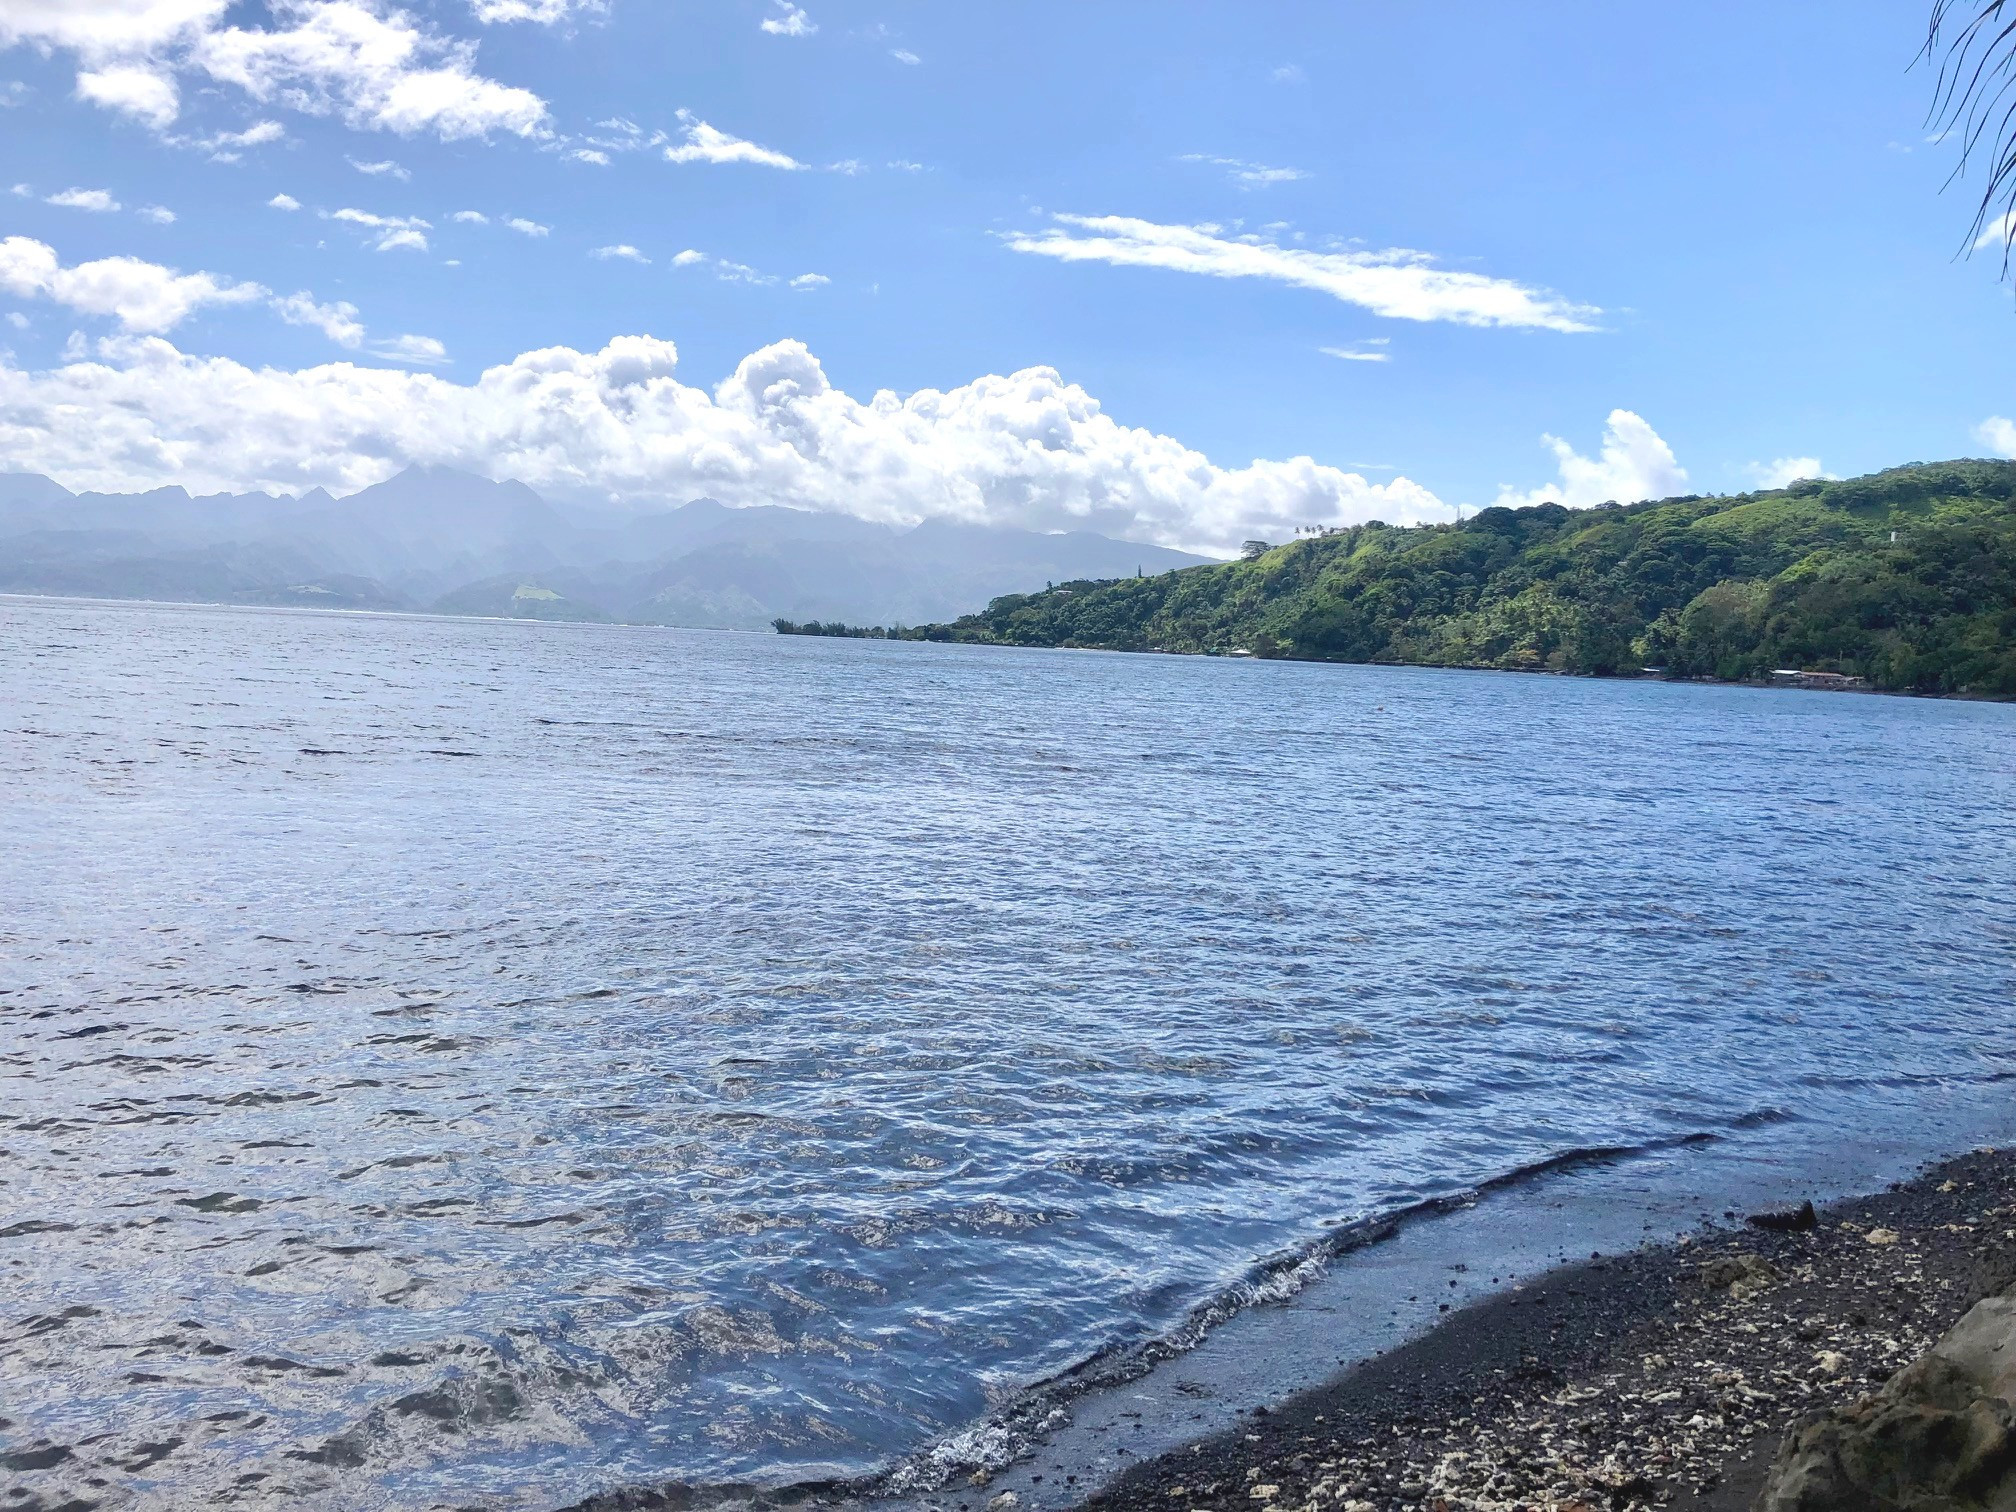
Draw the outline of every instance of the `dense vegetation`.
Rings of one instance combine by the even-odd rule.
[[[770,622],[778,635],[877,639],[900,638],[906,633],[899,627],[894,632],[882,626],[853,626],[840,621],[814,621],[796,622],[780,617]]]
[[[2016,462],[1959,461],[1909,466],[1853,480],[1797,483],[1784,490],[1732,497],[1686,498],[1572,512],[1558,505],[1487,509],[1462,524],[1401,528],[1374,523],[1263,550],[1250,559],[1110,582],[1083,581],[994,600],[984,612],[902,633],[910,638],[1004,644],[1210,653],[1616,675],[1657,667],[1672,676],[1751,680],[1783,667],[1844,672],[1896,690],[2016,697]]]

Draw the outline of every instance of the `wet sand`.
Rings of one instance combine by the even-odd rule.
[[[1785,1429],[1810,1413],[1864,1396],[1929,1346],[1977,1299],[2016,1280],[2016,1151],[1980,1151],[1938,1164],[1886,1192],[1822,1208],[1811,1231],[1755,1229],[1728,1213],[1726,1227],[1619,1257],[1589,1259],[1466,1306],[1431,1331],[1271,1408],[1255,1409],[1237,1428],[1149,1459],[1108,1483],[1082,1505],[1101,1512],[1203,1508],[1271,1512],[1399,1512],[1672,1506],[1690,1512],[1748,1507]],[[955,1506],[1004,1512],[1015,1502],[977,1486]]]

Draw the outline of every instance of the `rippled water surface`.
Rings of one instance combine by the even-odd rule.
[[[2016,710],[1999,706],[1503,676],[570,627],[0,600],[0,1418],[0,1480],[109,1506],[552,1507],[620,1483],[861,1473],[974,1420],[1015,1388],[1113,1345],[1154,1335],[1336,1220],[1409,1205],[1566,1150],[1707,1132],[1766,1139],[1773,1113],[1841,1130],[1907,1127],[1914,1107],[2003,1097],[2016,1063]]]

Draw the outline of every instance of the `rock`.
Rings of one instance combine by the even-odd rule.
[[[1817,1227],[1817,1213],[1809,1200],[1804,1202],[1796,1209],[1781,1211],[1767,1211],[1749,1215],[1746,1221],[1749,1225],[1762,1229],[1777,1231],[1811,1231]]]
[[[1917,1512],[2016,1512],[2016,1290],[1978,1304],[1927,1354],[1892,1378],[1879,1394],[1804,1421],[1783,1444],[1757,1503],[1757,1512],[1860,1512],[1864,1508]]]
[[[1735,1299],[1741,1300],[1780,1280],[1779,1272],[1761,1257],[1750,1255],[1736,1255],[1705,1262],[1696,1273],[1704,1285],[1717,1290],[1727,1289]]]
[[[1864,1237],[1866,1242],[1872,1245],[1883,1246],[1894,1245],[1899,1242],[1900,1236],[1896,1231],[1880,1227],[1869,1230]]]
[[[988,1512],[1009,1512],[1019,1505],[1019,1496],[1010,1490],[999,1494],[989,1500],[987,1504]]]

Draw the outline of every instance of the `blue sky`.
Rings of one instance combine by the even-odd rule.
[[[456,460],[568,495],[638,503],[703,492],[909,518],[937,512],[1101,528],[1205,547],[1296,519],[1419,518],[1501,496],[1745,489],[1786,458],[1842,475],[2009,442],[2016,310],[1993,251],[1959,259],[1973,203],[1927,130],[1922,7],[1884,3],[1737,5],[1012,4],[746,0],[407,0],[0,0],[0,184],[5,365],[0,467],[54,472],[79,486],[356,486],[406,460]],[[543,348],[567,348],[597,410],[570,435],[544,370],[536,425],[479,374]],[[670,447],[632,433],[622,375],[640,361],[711,438]],[[751,398],[728,426],[716,385],[777,342],[803,343],[762,366],[793,393],[831,383],[819,416]],[[132,376],[168,362],[180,376],[156,388],[217,385],[207,421]],[[49,417],[101,405],[117,444],[86,447]],[[872,395],[955,394],[955,421],[931,408],[877,420]],[[1045,368],[1081,398],[972,387]],[[294,414],[308,392],[352,421],[318,430]],[[587,359],[634,336],[657,338],[651,357]],[[1223,471],[1171,484],[1182,447]],[[428,414],[428,434],[407,435],[372,406]],[[1004,437],[1071,462],[1003,456]]]

